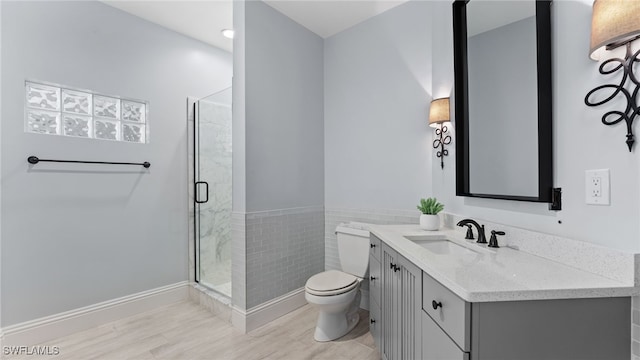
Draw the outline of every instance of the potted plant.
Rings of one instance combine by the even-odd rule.
[[[436,198],[428,198],[426,199],[422,198],[419,205],[416,208],[422,212],[422,214],[420,217],[420,228],[424,230],[434,231],[439,229],[440,225],[440,220],[437,214],[444,209],[444,205],[438,202]]]

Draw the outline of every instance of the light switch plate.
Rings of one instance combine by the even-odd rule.
[[[610,174],[609,169],[599,169],[597,170],[589,170],[585,171],[585,198],[586,204],[595,205],[610,205]]]

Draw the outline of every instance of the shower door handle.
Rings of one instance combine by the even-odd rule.
[[[195,183],[195,202],[198,203],[204,203],[208,202],[209,186],[207,182],[201,181],[199,181]],[[205,193],[206,197],[205,197],[204,201],[200,201],[199,191],[199,185],[200,185],[203,184],[205,185]]]

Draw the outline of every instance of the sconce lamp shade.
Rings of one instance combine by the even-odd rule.
[[[434,99],[431,103],[429,114],[429,126],[433,127],[441,123],[450,121],[450,117],[449,98],[442,98],[438,99]]]
[[[608,45],[617,44],[621,45],[640,36],[640,1],[634,0],[595,0],[593,7],[591,32],[590,55],[591,59],[595,60],[599,60],[602,49]]]

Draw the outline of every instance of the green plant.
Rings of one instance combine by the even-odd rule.
[[[435,215],[437,214],[444,209],[444,205],[438,202],[436,198],[430,198],[424,199],[423,197],[420,201],[420,203],[417,207],[417,209],[421,211],[423,214],[430,215]]]

